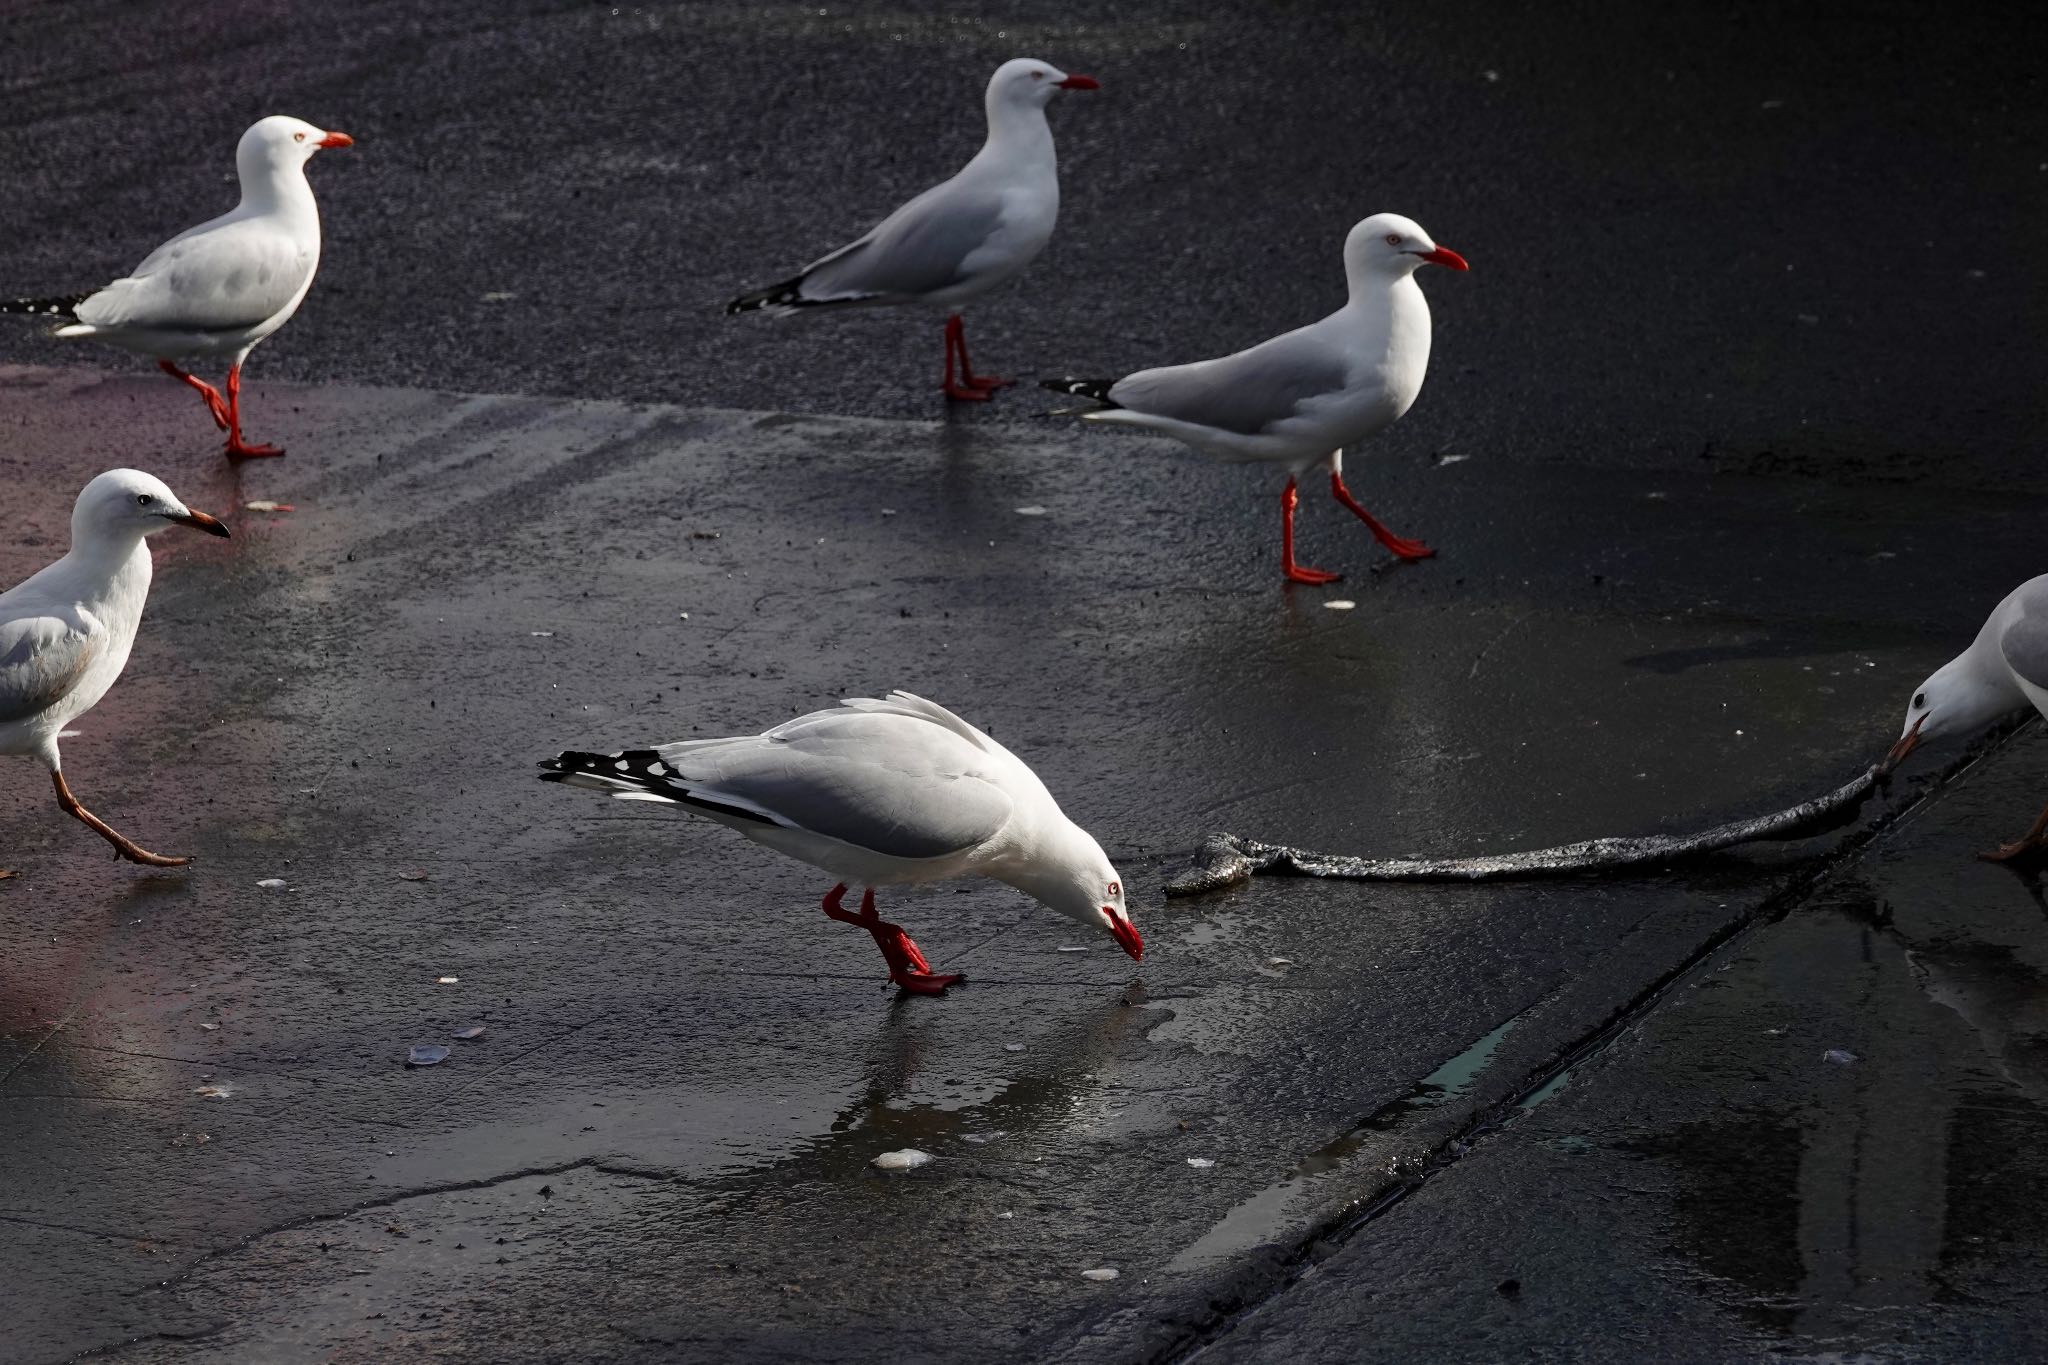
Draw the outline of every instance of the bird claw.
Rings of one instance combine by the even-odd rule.
[[[964,974],[935,974],[925,971],[896,970],[891,972],[891,980],[902,990],[908,993],[929,996],[941,996],[949,987],[959,984],[965,980]]]
[[[226,457],[234,460],[283,456],[285,452],[282,447],[265,444],[250,445],[233,438],[223,447]]]
[[[1436,556],[1436,551],[1423,542],[1395,537],[1382,542],[1387,549],[1401,560],[1411,562]]]
[[[2045,846],[2044,841],[2022,839],[2002,845],[1994,850],[1980,852],[1977,856],[1980,860],[1996,863],[2005,863],[2025,860],[2041,854]]]
[[[972,387],[957,382],[949,381],[943,385],[943,393],[949,400],[960,401],[987,402],[993,395],[991,390]]]
[[[1287,581],[1318,586],[1341,580],[1341,574],[1334,572],[1287,564],[1284,568],[1284,575]]]

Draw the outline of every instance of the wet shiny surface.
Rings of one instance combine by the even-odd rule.
[[[1085,490],[1090,451],[1063,441],[960,440],[946,427],[348,389],[265,390],[311,458],[231,471],[191,444],[153,382],[20,370],[0,374],[4,477],[74,487],[140,422],[131,456],[235,521],[236,538],[169,540],[130,672],[66,748],[73,784],[118,824],[200,858],[179,875],[111,866],[19,764],[0,807],[0,922],[11,948],[1,985],[4,1267],[19,1295],[18,1356],[35,1361],[134,1339],[140,1359],[425,1348],[517,1358],[648,1359],[686,1348],[759,1359],[826,1350],[875,1358],[1152,1355],[1214,1327],[1225,1304],[1265,1294],[1304,1238],[1374,1196],[1803,870],[1834,838],[1714,856],[1680,876],[1533,886],[1373,887],[1276,880],[1170,905],[1157,888],[1210,826],[1282,822],[1319,842],[1429,851],[1558,840],[1623,822],[1698,825],[1814,792],[1887,738],[1899,694],[1946,654],[1932,598],[1903,584],[1994,598],[2032,552],[2032,505],[1925,489],[1908,510],[1873,492],[1808,488],[1744,567],[1784,575],[1772,609],[1698,597],[1692,563],[1756,513],[1755,488],[1593,471],[1535,480],[1507,465],[1388,470],[1382,487],[1438,532],[1443,562],[1359,578],[1341,615],[1272,582],[1246,471],[1133,457],[1113,505]],[[944,1001],[893,1001],[868,941],[824,921],[815,877],[713,828],[534,782],[530,763],[562,747],[739,727],[895,684],[945,699],[1024,753],[1124,869],[1149,950],[1142,970],[994,885],[898,897],[890,912],[967,985]],[[1913,552],[1914,529],[1981,510],[1983,554],[1967,568]],[[53,552],[67,506],[34,498],[0,569],[13,576]],[[1574,506],[1534,552],[1495,533],[1536,496]],[[939,1159],[898,1177],[868,1163],[910,1145]],[[1646,506],[1670,517],[1655,550],[1624,533]],[[437,1067],[402,1065],[420,1043],[454,1048]]]

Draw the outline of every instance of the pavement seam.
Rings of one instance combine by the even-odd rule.
[[[1871,846],[1953,788],[1970,771],[2008,749],[2035,721],[2030,717],[1994,727],[1901,804],[1880,814],[1865,828],[1848,835],[1778,889],[1716,932],[1612,1013],[1606,1021],[1569,1045],[1503,1100],[1478,1111],[1419,1157],[1417,1167],[1393,1175],[1384,1187],[1346,1205],[1347,1210],[1311,1226],[1294,1243],[1273,1258],[1263,1279],[1233,1301],[1212,1295],[1208,1304],[1215,1314],[1144,1357],[1152,1365],[1180,1365],[1200,1358],[1267,1306],[1280,1298],[1320,1263],[1486,1141],[1507,1131],[1529,1109],[1529,1102],[1568,1075],[1607,1052],[1617,1040],[1656,1011],[1684,980],[1699,973],[1723,952],[1791,914],[1864,854]],[[1346,1132],[1362,1131],[1402,1102],[1398,1100],[1364,1117]]]

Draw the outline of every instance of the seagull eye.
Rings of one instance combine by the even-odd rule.
[[[145,493],[137,495],[137,505],[148,506],[155,502],[153,495]]]
[[[1397,247],[1401,245],[1403,240],[1401,236],[1397,234],[1390,234],[1386,236],[1385,240],[1389,245]]]
[[[294,132],[294,140],[297,142],[303,142],[305,139],[305,132]]]
[[[1113,898],[1121,896],[1121,888],[1118,882],[1112,881],[1108,886],[1108,895]]]
[[[1046,73],[1035,69],[1031,74],[1034,80],[1039,80],[1043,79]]]
[[[1926,693],[1923,691],[1915,695],[1912,706],[1916,709],[1923,709],[1926,705]]]

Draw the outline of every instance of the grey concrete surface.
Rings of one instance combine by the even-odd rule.
[[[0,809],[6,966],[0,1204],[17,1360],[117,1347],[131,1359],[765,1359],[1142,1358],[1180,1350],[1281,1284],[1299,1247],[1777,897],[1840,837],[1755,850],[1661,877],[1456,890],[1262,883],[1207,901],[1165,904],[1161,875],[1214,825],[1357,849],[1472,849],[1713,820],[1817,791],[1870,757],[1910,687],[1956,643],[1950,601],[1989,604],[2034,556],[2039,500],[1924,487],[1914,496],[1704,474],[1524,470],[1479,459],[1382,476],[1382,492],[1444,546],[1444,560],[1355,576],[1349,612],[1272,582],[1268,480],[1135,440],[1115,447],[1116,498],[1100,496],[1103,446],[920,424],[275,384],[257,388],[292,456],[234,470],[191,437],[181,396],[161,381],[20,368],[0,375],[0,475],[11,488],[70,490],[118,451],[234,521],[235,540],[171,539],[130,673],[66,748],[73,785],[117,825],[199,863],[168,875],[112,866],[21,763]],[[893,911],[966,986],[945,1001],[891,1001],[870,944],[817,913],[818,879],[716,829],[534,782],[528,764],[556,749],[742,727],[896,684],[947,700],[1023,752],[1141,888],[1142,970],[998,887],[901,897]],[[0,575],[15,578],[61,544],[68,490],[25,500]],[[1372,564],[1369,538],[1319,504],[1304,528],[1331,564]],[[489,1033],[434,1070],[405,1070],[404,1049],[480,1022]],[[868,1159],[909,1144],[941,1158],[908,1178],[881,1178]],[[1456,1072],[1440,1104],[1413,1106],[1417,1083]],[[1949,553],[1946,527],[1979,525],[1970,556]]]

